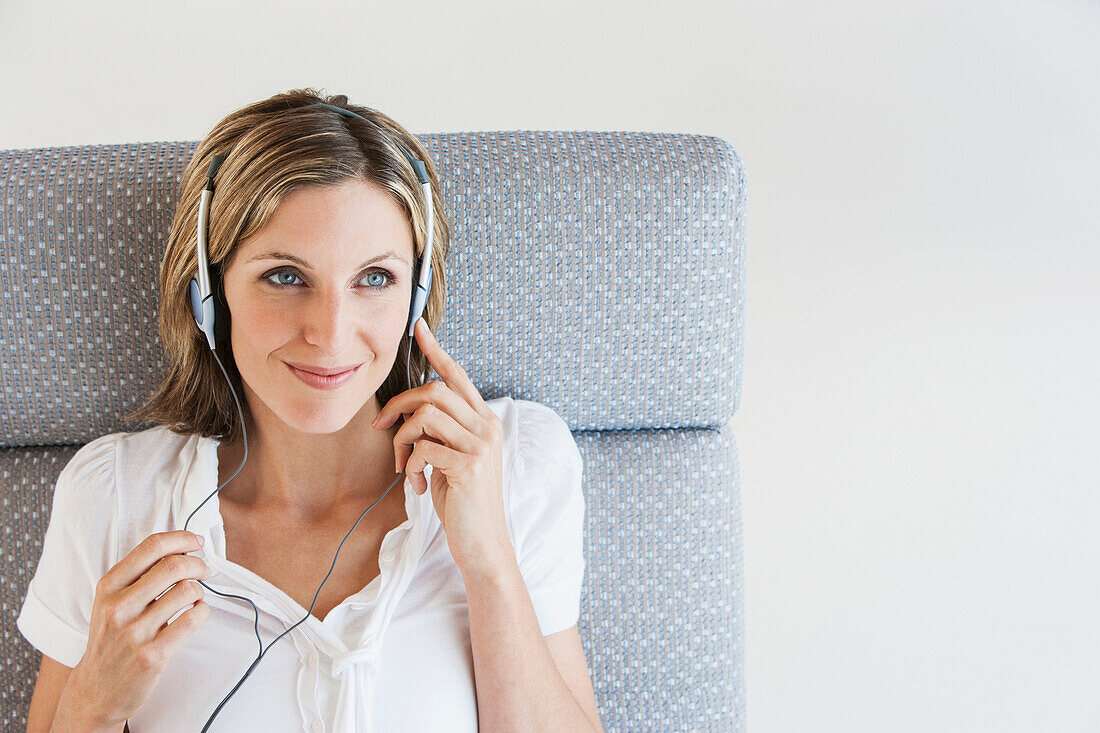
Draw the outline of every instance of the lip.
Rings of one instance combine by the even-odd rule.
[[[284,362],[291,373],[310,386],[321,389],[334,389],[344,384],[354,377],[360,365],[348,368],[342,371],[326,370],[333,373],[325,375],[315,373],[298,367],[288,362]]]
[[[343,373],[350,370],[358,368],[358,364],[335,368],[321,368],[306,364],[289,362],[284,362],[299,370],[322,376],[331,376]]]

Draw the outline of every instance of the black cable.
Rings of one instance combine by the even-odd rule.
[[[253,607],[255,615],[254,628],[260,652],[242,677],[220,703],[210,716],[202,729],[202,733],[206,733],[215,717],[222,709],[230,697],[238,690],[273,644],[302,623],[311,615],[321,589],[333,572],[336,560],[342,547],[364,516],[386,496],[389,492],[405,475],[405,471],[401,470],[394,481],[379,498],[374,501],[359,517],[338,548],[329,571],[317,590],[307,615],[287,629],[264,648],[258,630],[258,609],[251,600],[243,596],[227,593],[221,593],[199,579],[199,583],[216,594],[229,598],[238,598],[246,601]],[[191,513],[185,522],[184,529],[186,530],[191,518],[211,497],[232,480],[239,473],[247,459],[247,438],[243,413],[239,400],[226,371],[215,350],[211,351],[228,383],[238,410],[244,443],[244,456],[240,465],[231,477],[213,491]],[[407,382],[412,387],[411,363],[412,337],[408,341],[406,368]]]

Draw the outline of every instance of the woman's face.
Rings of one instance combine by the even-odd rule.
[[[231,346],[254,419],[261,422],[271,412],[292,428],[309,433],[330,433],[341,429],[367,404],[373,405],[368,420],[379,410],[373,396],[388,375],[395,360],[401,337],[406,330],[411,298],[412,259],[414,255],[412,231],[401,207],[380,186],[357,180],[339,184],[298,189],[284,197],[264,229],[240,244],[224,276],[225,297],[231,313]],[[349,379],[336,388],[324,389],[306,383],[287,363],[319,369],[359,367]]]

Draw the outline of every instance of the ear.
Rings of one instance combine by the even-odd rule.
[[[231,317],[224,292],[221,264],[210,267],[211,286],[214,306],[214,328],[215,340],[228,340],[230,335]]]

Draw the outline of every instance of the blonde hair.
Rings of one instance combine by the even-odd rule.
[[[195,323],[188,292],[190,280],[197,272],[196,232],[200,196],[213,155],[228,153],[215,178],[214,195],[210,205],[207,249],[212,285],[224,303],[221,273],[232,263],[240,243],[264,228],[284,195],[305,186],[338,185],[354,179],[371,182],[389,193],[405,212],[412,228],[414,247],[413,288],[419,277],[420,260],[427,242],[427,214],[415,171],[395,139],[425,164],[431,184],[434,210],[434,237],[431,257],[432,281],[423,316],[433,332],[442,321],[446,296],[446,264],[451,230],[443,208],[436,168],[419,140],[391,118],[374,109],[349,104],[345,95],[324,96],[312,88],[292,90],[249,105],[225,116],[198,145],[183,174],[178,201],[159,275],[159,330],[170,368],[156,392],[139,408],[123,417],[127,420],[150,420],[180,434],[197,434],[235,443],[242,428],[233,396],[207,342]],[[398,359],[376,394],[380,406],[409,387],[403,358]],[[238,396],[247,421],[249,412],[228,338],[218,343],[218,354]],[[403,355],[412,341],[411,370],[415,386],[425,379],[429,362],[405,331],[397,353]],[[347,109],[371,121],[348,118],[324,107],[305,108],[319,102]]]

